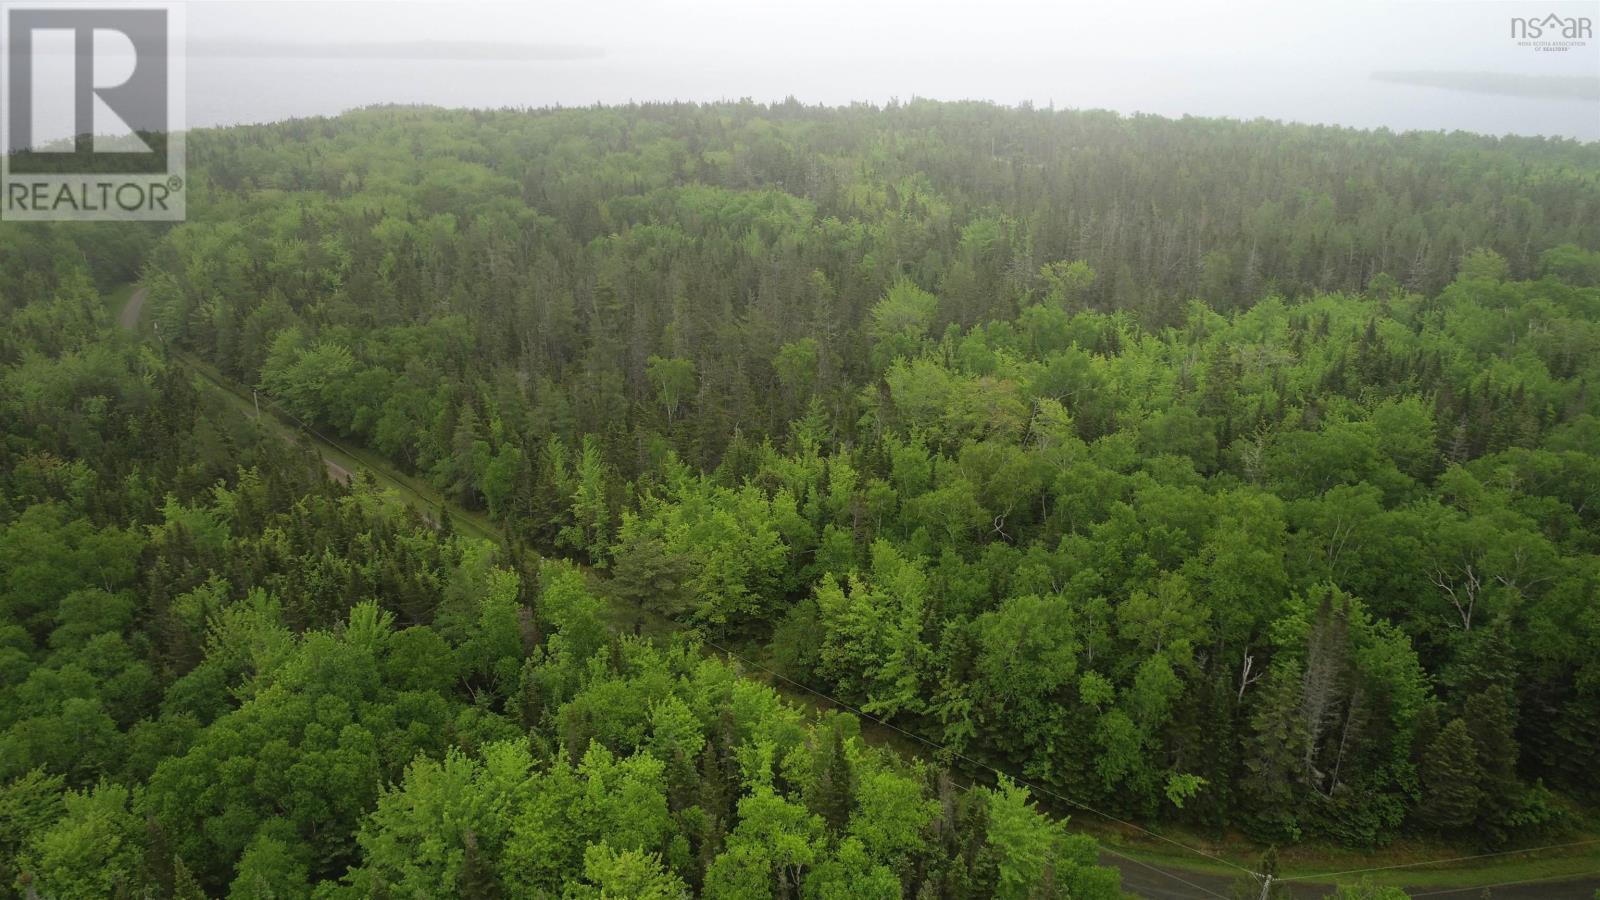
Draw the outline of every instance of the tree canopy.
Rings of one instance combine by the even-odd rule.
[[[1501,848],[1581,827],[1600,794],[1600,150],[1570,141],[1380,132],[921,101],[840,109],[742,103],[493,112],[394,107],[192,135],[190,221],[168,228],[0,227],[0,895],[231,897],[1113,897],[1119,884],[1042,791],[1149,824],[1366,848],[1404,838]],[[361,476],[336,484],[308,445],[196,382],[193,360],[493,524],[498,543],[467,535]],[[800,707],[715,650],[721,646],[977,764],[1024,778],[977,783],[864,738],[854,717]],[[166,346],[114,330],[106,295],[137,276]]]

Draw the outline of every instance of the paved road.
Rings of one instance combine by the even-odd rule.
[[[1233,898],[1234,879],[1162,866],[1156,866],[1103,853],[1099,863],[1121,870],[1123,891],[1152,900],[1203,900],[1207,898]],[[1495,885],[1489,885],[1491,900],[1593,900],[1600,889],[1600,872],[1586,877]],[[1477,900],[1484,896],[1484,885],[1459,888],[1421,887],[1406,889],[1414,900]],[[1295,900],[1309,900],[1330,896],[1333,886],[1294,882],[1288,884]]]
[[[1600,890],[1600,874],[1592,874],[1584,878],[1490,886],[1491,900],[1592,900]],[[1483,895],[1484,887],[1449,889],[1418,889],[1410,893],[1411,897],[1445,900],[1475,900]]]
[[[1233,879],[1179,868],[1148,863],[1102,852],[1100,864],[1120,869],[1124,891],[1152,900],[1193,900],[1197,898],[1230,898],[1235,883]],[[1584,878],[1493,887],[1492,900],[1593,900],[1600,888],[1600,872]],[[136,332],[148,292],[142,286],[133,292],[119,316],[121,327]],[[1482,887],[1454,889],[1419,889],[1411,896],[1459,900],[1481,897]],[[1328,886],[1297,883],[1292,885],[1294,898],[1321,898],[1332,892]],[[347,484],[353,475],[348,469],[323,455],[330,477]],[[299,436],[286,428],[283,433],[292,441],[298,441]],[[424,516],[433,521],[424,508]]]

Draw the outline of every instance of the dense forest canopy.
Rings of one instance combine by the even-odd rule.
[[[900,898],[909,890],[954,897],[1118,897],[1116,871],[1097,866],[1094,839],[1070,833],[1014,782],[967,787],[939,768],[863,744],[854,717],[807,714],[687,641],[654,642],[615,631],[609,605],[580,568],[457,534],[446,517],[436,528],[392,492],[326,481],[316,459],[197,387],[186,368],[117,331],[85,271],[69,263],[34,271],[2,309],[10,337],[0,378],[0,612],[0,896],[60,898],[284,898],[454,897],[678,898],[692,892],[732,900],[777,892],[827,900]],[[97,232],[52,233],[63,252]]]
[[[940,746],[1096,807],[1145,822],[1370,848],[1406,835],[1496,848],[1587,827],[1600,797],[1600,150],[1591,144],[919,102],[885,108],[734,104],[485,112],[398,108],[192,134],[190,221],[172,228],[0,228],[0,564],[0,808],[1,891],[36,883],[67,897],[155,889],[262,896],[587,896],[1115,896],[1115,876],[1013,783],[964,791],[936,767],[866,746],[847,717],[809,718],[684,642],[614,636],[610,608],[656,613]],[[327,484],[313,459],[206,401],[169,353],[192,354],[318,429],[375,452],[501,528],[504,548],[438,529],[369,484]],[[163,344],[113,336],[100,293],[138,273]]]

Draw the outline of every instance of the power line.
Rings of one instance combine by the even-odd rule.
[[[408,494],[425,506],[437,505],[414,488],[388,473],[361,460],[358,455],[335,440],[323,434],[269,394],[267,401],[269,408],[291,420],[308,434],[349,458],[355,467],[348,470],[313,444],[308,447],[325,464],[335,466],[353,478],[363,470],[375,479],[380,479]],[[242,393],[232,388],[224,381],[189,360],[180,352],[177,357],[179,361],[221,391],[243,399]],[[259,418],[259,397],[253,388],[252,397]],[[426,520],[427,509],[419,509]]]
[[[990,765],[978,761],[864,712],[834,697],[817,691],[705,638],[705,643],[726,655],[824,699],[859,716],[975,765],[1006,777],[1033,790],[1149,835],[1206,858],[1229,865],[1255,877],[1260,877],[1257,873],[1222,858],[1199,850],[1061,795],[1053,791],[1020,778],[1015,778]],[[1102,844],[1104,851],[1212,896],[1227,900],[1223,896],[1174,874],[1139,860]],[[269,395],[268,402],[269,406],[284,414],[308,432],[353,459],[355,455],[319,432]]]
[[[715,643],[705,638],[705,643],[726,655],[824,699],[859,716],[970,763],[1006,777],[1033,790],[1141,832],[1208,859],[1228,865],[1254,877],[1261,877],[1258,873],[1218,856],[1212,855],[1064,796],[1049,789],[1009,775],[991,765],[983,763],[864,712],[834,697],[817,691]],[[269,395],[268,403],[289,417],[307,431],[354,459],[354,455],[285,408]],[[1107,852],[1172,878],[1188,886],[1217,897],[1223,896],[1191,882],[1102,845]]]
[[[976,766],[1006,777],[1035,791],[1158,839],[1205,858],[1227,865],[1263,881],[1266,876],[1225,859],[1190,846],[1023,779],[1014,777],[991,765],[980,761],[867,713],[833,696],[816,690],[703,637],[705,643],[728,656],[877,724]],[[1538,852],[1600,843],[1600,838],[1513,850],[1333,872],[1273,878],[1277,883],[1320,880],[1381,871],[1454,863],[1517,854]],[[1212,896],[1221,895],[1101,844],[1104,851],[1171,878]],[[1477,887],[1494,887],[1568,879],[1562,877],[1505,882]],[[1463,889],[1450,889],[1411,895],[1415,897],[1455,892]],[[1596,872],[1574,874],[1571,879],[1600,874]]]
[[[1255,877],[1260,877],[1257,873],[1234,864],[1225,859],[1211,855],[1102,812],[1020,778],[1013,778],[995,767],[983,763],[870,715],[851,705],[800,683],[709,640],[701,638],[711,647],[754,668],[767,673],[865,719],[917,740],[933,748],[947,752],[971,764],[1009,778],[1029,788],[1113,821],[1123,824],[1207,858],[1233,866]],[[1185,885],[1210,896],[1228,900],[1223,895],[1101,843],[1100,847],[1105,852]]]
[[[1105,812],[1041,786],[1020,778],[867,713],[830,695],[816,690],[702,637],[705,643],[722,653],[877,724],[973,765],[1006,777],[1035,791],[1213,861],[1222,863],[1259,879],[1266,878],[1262,874]],[[1600,838],[1530,848],[1350,870],[1275,878],[1276,882],[1317,881],[1358,874],[1452,863],[1600,843]],[[321,433],[269,395],[269,405],[292,420],[306,431],[354,460],[356,455]],[[1104,851],[1215,897],[1222,896],[1199,885],[1101,844]],[[1528,881],[1514,881],[1486,887],[1533,883]],[[1450,893],[1458,889],[1430,893]],[[408,488],[396,480],[397,487]]]
[[[1529,848],[1407,863],[1315,874],[1302,875],[1277,879],[1281,881],[1321,880],[1351,875],[1398,869],[1411,868],[1483,859],[1500,856],[1537,852],[1600,843],[1600,838],[1596,838]]]
[[[1101,844],[1101,848],[1104,852],[1151,871],[1159,875],[1169,878],[1204,894],[1224,900],[1230,900],[1227,897],[1203,886],[1187,880],[1168,870],[1162,869],[1126,854]]]
[[[1441,889],[1409,894],[1412,898],[1441,895],[1471,891],[1480,891],[1492,888],[1518,885],[1562,882],[1592,877],[1600,875],[1600,870],[1595,870],[1564,876],[1557,876],[1546,878],[1526,879],[1465,887]]]
[[[871,715],[830,695],[820,692],[702,637],[705,643],[722,653],[877,724],[976,766],[1006,777],[1035,791],[1213,861],[1222,863],[1259,879],[1267,877],[1221,857],[1195,848],[1021,778],[1010,775],[999,769]],[[1600,843],[1600,838],[1522,849],[1392,865],[1271,879],[1279,882],[1316,881],[1357,874],[1452,863]],[[309,433],[353,460],[359,460],[356,455],[319,431],[269,395],[268,404]],[[1221,895],[1102,844],[1104,851],[1213,896]],[[420,494],[395,479],[388,479],[423,500]],[[190,366],[205,378],[216,381],[210,374],[195,366]],[[259,402],[253,389],[252,396],[259,417]],[[1531,883],[1527,881],[1514,881],[1491,886]],[[1450,893],[1457,889],[1429,893]],[[219,387],[227,391],[227,386],[218,382]]]
[[[751,660],[708,639],[702,638],[708,645],[732,658],[830,702],[859,716],[975,766],[1007,778],[1032,790],[1140,832],[1207,859],[1224,864],[1259,879],[1261,874],[1224,858],[1203,851],[1097,809],[1089,805],[1023,779],[1014,777],[991,765],[969,757],[957,751],[871,715],[832,696],[816,690]]]

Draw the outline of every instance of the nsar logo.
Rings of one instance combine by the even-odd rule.
[[[1585,17],[1564,17],[1553,13],[1543,17],[1511,17],[1510,22],[1510,37],[1521,45],[1541,51],[1564,51],[1586,46],[1587,40],[1593,37],[1592,19]]]

